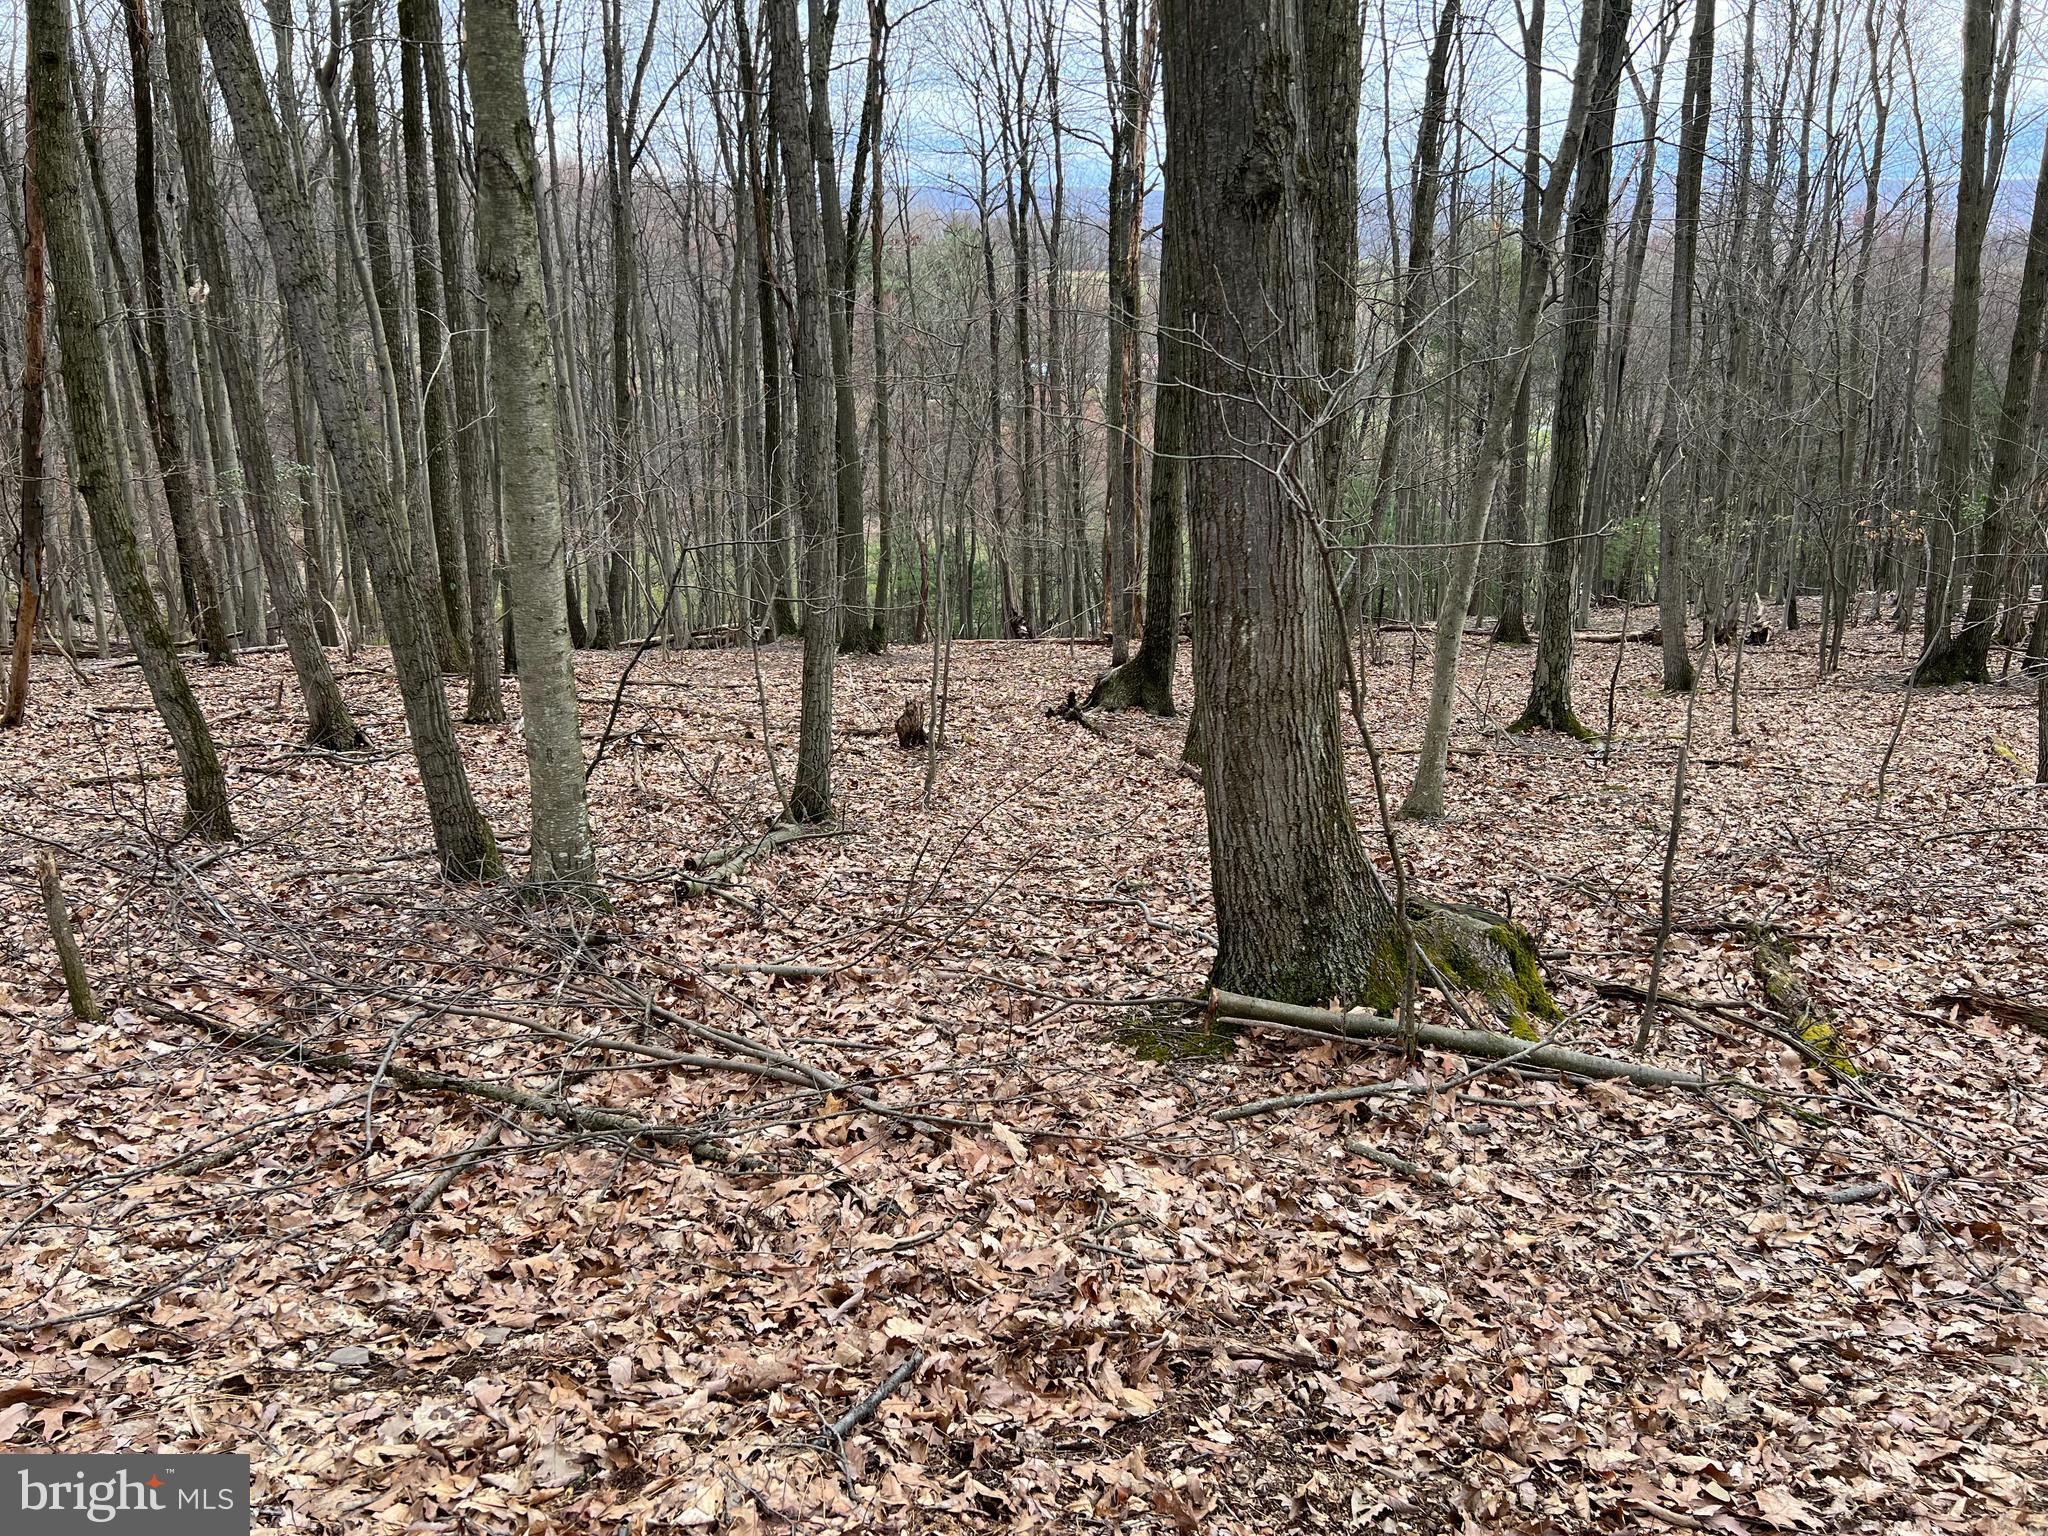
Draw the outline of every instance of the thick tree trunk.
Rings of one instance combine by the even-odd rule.
[[[103,339],[106,317],[101,309],[85,217],[87,207],[76,113],[72,96],[70,22],[66,0],[27,0],[29,103],[34,128],[30,161],[43,202],[45,241],[55,301],[74,485],[89,514],[101,563],[155,706],[169,733],[182,771],[186,829],[205,839],[235,836],[226,783],[211,734],[176,655],[173,638],[149,587],[123,481],[118,472]]]
[[[1204,779],[1218,938],[1213,985],[1291,1003],[1358,997],[1384,1009],[1398,996],[1401,974],[1391,905],[1360,845],[1347,794],[1338,708],[1343,641],[1326,582],[1310,489],[1320,487],[1306,415],[1287,384],[1315,374],[1319,353],[1312,241],[1294,146],[1304,121],[1301,14],[1293,0],[1165,0],[1164,36],[1169,200],[1187,212],[1174,237],[1187,243],[1190,413],[1186,503],[1192,536],[1198,717],[1209,720]]]
[[[474,800],[447,707],[430,613],[406,544],[404,514],[375,451],[373,429],[330,299],[327,271],[314,238],[309,208],[290,164],[241,9],[233,0],[202,0],[202,21],[214,67],[233,123],[241,160],[275,264],[293,346],[305,369],[358,541],[368,562],[383,615],[443,874],[454,880],[485,879],[502,871],[494,837]]]
[[[564,540],[559,501],[549,333],[540,278],[534,147],[517,0],[466,0],[467,58],[477,144],[479,264],[489,321],[491,372],[506,523],[506,553],[532,807],[532,881],[545,891],[586,890],[596,882],[596,862],[588,822],[578,706],[564,595]]]

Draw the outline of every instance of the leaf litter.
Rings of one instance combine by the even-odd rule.
[[[1878,805],[1877,777],[1901,707],[1896,639],[1869,629],[1823,686],[1800,643],[1748,654],[1735,739],[1725,687],[1702,696],[1656,1059],[1731,1085],[1706,1095],[1652,1091],[1253,1028],[1216,1050],[1168,1005],[1199,993],[1212,947],[1200,787],[1175,771],[1183,724],[1117,716],[1086,732],[1042,713],[1101,658],[1065,644],[956,646],[950,733],[926,807],[921,760],[878,732],[926,676],[915,651],[840,665],[837,832],[772,849],[710,891],[690,882],[701,855],[756,839],[776,810],[753,660],[741,652],[651,654],[634,670],[592,797],[614,912],[546,911],[436,882],[394,687],[371,650],[344,677],[376,746],[339,762],[295,747],[280,657],[194,675],[229,769],[244,840],[218,849],[177,842],[171,755],[131,668],[78,688],[39,661],[30,725],[1,739],[0,1016],[12,1081],[0,1169],[0,1442],[14,1450],[218,1449],[252,1456],[259,1526],[300,1531],[1821,1531],[2022,1533],[2047,1521],[2046,1049],[2025,1008],[2048,1000],[2048,824],[2022,769],[2032,702],[2017,685],[1915,698]],[[1553,1040],[1629,1057],[1648,969],[1681,706],[1657,691],[1654,651],[1625,646],[1613,753],[1507,736],[1528,658],[1488,647],[1468,652],[1446,822],[1401,830],[1417,889],[1505,910],[1535,933],[1565,1018]],[[1791,1050],[1751,962],[1756,928],[1779,934],[1854,1068],[1835,1073]],[[107,1021],[69,1020],[34,896],[32,855],[56,849]],[[516,727],[461,727],[477,793],[518,863],[525,773]],[[1428,668],[1399,653],[1368,680],[1372,723],[1398,780],[1414,762]],[[579,656],[589,745],[603,733],[623,657]],[[1379,1083],[1393,1091],[1223,1123],[1217,1112],[1268,1097]],[[796,651],[759,654],[769,721],[795,721]],[[512,1090],[521,1102],[405,1086],[400,1076]],[[1580,687],[1604,686],[1612,650],[1587,647]],[[592,1129],[588,1110],[663,1134]]]

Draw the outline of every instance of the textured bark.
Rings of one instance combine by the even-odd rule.
[[[66,0],[27,0],[29,102],[35,128],[30,160],[43,201],[47,258],[55,300],[74,485],[88,512],[103,570],[157,710],[167,728],[180,764],[186,829],[204,839],[226,839],[235,833],[224,776],[210,732],[175,653],[171,632],[150,589],[117,461],[104,342],[106,318],[101,309],[88,234],[77,115],[72,95],[70,22]]]
[[[1174,237],[1187,243],[1190,413],[1187,506],[1192,538],[1198,721],[1207,719],[1204,782],[1218,938],[1214,985],[1292,1003],[1360,996],[1384,1006],[1397,992],[1401,965],[1389,941],[1394,914],[1358,839],[1347,797],[1337,699],[1344,643],[1323,571],[1309,488],[1321,486],[1298,381],[1314,377],[1319,361],[1313,245],[1295,151],[1304,118],[1301,16],[1293,0],[1166,0],[1163,17],[1169,198],[1188,213]]]
[[[1138,597],[1140,585],[1138,398],[1139,272],[1147,125],[1152,94],[1154,38],[1161,11],[1154,9],[1148,22],[1144,0],[1119,0],[1113,49],[1109,9],[1102,10],[1104,72],[1112,118],[1107,213],[1109,323],[1106,386],[1102,399],[1109,477],[1104,594],[1114,666],[1123,666],[1139,630]]]
[[[792,822],[818,822],[832,818],[831,746],[834,670],[839,631],[838,530],[835,485],[834,399],[823,229],[817,200],[816,169],[809,142],[804,59],[793,0],[766,0],[771,66],[770,105],[781,155],[794,283],[796,431],[796,475],[804,542],[803,666],[797,767],[786,814]]]
[[[192,320],[209,335],[225,384],[243,478],[243,493],[281,629],[307,713],[307,740],[336,751],[356,747],[364,741],[325,655],[284,520],[277,472],[258,375],[245,340],[246,325],[215,181],[211,122],[205,111],[197,14],[192,0],[165,0],[163,12],[172,104],[187,190],[187,219],[206,293]]]
[[[532,882],[547,890],[588,888],[596,881],[596,862],[588,822],[578,706],[565,600],[565,550],[558,489],[549,333],[540,274],[534,143],[525,85],[525,55],[516,0],[466,0],[467,60],[477,144],[479,265],[489,322],[491,374],[505,512],[506,550],[532,808]]]
[[[405,540],[405,517],[374,446],[374,429],[343,339],[304,193],[292,170],[241,9],[233,0],[202,0],[202,21],[209,49],[235,131],[239,155],[278,275],[291,340],[313,393],[355,539],[368,563],[389,635],[391,652],[443,873],[452,880],[491,878],[502,871],[495,840],[473,797],[448,711],[428,606]]]
[[[1591,428],[1596,396],[1601,286],[1610,204],[1613,129],[1630,13],[1629,0],[1597,0],[1588,6],[1588,20],[1598,17],[1598,43],[1564,254],[1559,380],[1553,418],[1545,561],[1537,655],[1528,702],[1514,729],[1554,729],[1584,739],[1590,734],[1573,713],[1571,701],[1575,588],[1587,495]]]

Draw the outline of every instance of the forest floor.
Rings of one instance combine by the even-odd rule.
[[[739,653],[649,654],[634,673],[592,800],[617,911],[599,921],[437,883],[387,658],[365,650],[342,676],[377,745],[357,761],[298,751],[283,657],[193,675],[223,745],[243,840],[214,849],[169,841],[178,787],[138,672],[37,662],[31,724],[0,745],[0,1447],[243,1451],[253,1459],[258,1527],[318,1532],[1023,1531],[2039,1531],[2048,1525],[2048,1037],[2048,842],[2048,797],[2031,789],[2032,693],[2013,683],[1914,697],[1878,803],[1877,775],[1902,707],[1898,639],[1856,631],[1844,673],[1817,685],[1810,630],[1745,657],[1737,738],[1725,683],[1700,695],[1664,1026],[1648,1057],[1726,1082],[1708,1094],[1574,1083],[1508,1068],[1451,1087],[1474,1063],[1249,1028],[1225,1054],[1182,1036],[1144,1001],[1199,994],[1211,948],[1201,791],[1175,771],[1183,725],[1119,716],[1094,733],[1045,715],[1104,655],[1055,643],[956,647],[952,735],[927,809],[921,761],[880,733],[927,676],[928,652],[846,661],[839,676],[838,833],[766,852],[725,892],[689,894],[685,860],[756,835],[778,802],[762,742],[763,697],[782,775],[792,771],[798,650]],[[1583,644],[1577,698],[1598,730],[1618,652],[1614,752],[1499,734],[1523,699],[1529,654],[1472,644],[1445,823],[1402,831],[1418,890],[1506,909],[1536,934],[1574,1046],[1629,1056],[1640,1008],[1604,984],[1646,979],[1683,703],[1658,692],[1653,647]],[[1752,964],[1756,924],[1776,929],[1854,1070],[1832,1074],[1793,1053]],[[1394,633],[1366,686],[1397,796],[1406,784],[1428,684],[1427,640]],[[33,890],[32,851],[56,850],[108,1019],[69,1021]],[[393,1079],[435,1070],[678,1128],[694,1152]],[[525,768],[516,726],[461,728],[480,798],[520,866]],[[705,1029],[740,1034],[849,1081],[835,1092],[660,1057],[744,1054]],[[1225,1122],[1215,1112],[1269,1096],[1379,1080],[1393,1093]],[[586,732],[601,735],[623,657],[583,657]],[[829,1429],[919,1354],[922,1364],[841,1440]],[[322,1065],[286,1058],[275,1036],[330,1053]],[[1418,1179],[1346,1147],[1418,1163]]]

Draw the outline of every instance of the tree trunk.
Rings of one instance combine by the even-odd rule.
[[[1691,475],[1678,473],[1681,451],[1680,418],[1689,400],[1692,359],[1694,291],[1700,228],[1700,209],[1711,112],[1715,39],[1715,0],[1696,0],[1681,103],[1672,249],[1673,270],[1670,309],[1667,372],[1655,463],[1661,471],[1658,534],[1658,600],[1662,647],[1662,681],[1666,692],[1688,692],[1696,683],[1686,637],[1685,561],[1688,535]]]
[[[491,372],[506,523],[506,553],[532,807],[532,882],[546,892],[588,890],[596,880],[596,861],[589,828],[575,676],[567,626],[563,529],[559,502],[549,334],[539,270],[539,233],[535,197],[535,158],[517,0],[467,0],[468,67],[477,146],[479,263],[489,321]]]
[[[797,480],[804,539],[803,669],[797,768],[786,814],[791,821],[816,822],[832,818],[831,744],[834,668],[839,636],[838,529],[835,491],[834,394],[823,230],[816,189],[816,167],[809,142],[804,59],[793,0],[767,0],[771,68],[770,103],[781,155],[794,283]]]
[[[358,542],[366,556],[384,618],[443,874],[453,880],[479,880],[502,872],[492,831],[475,803],[447,708],[430,613],[405,540],[404,514],[375,451],[373,428],[338,323],[304,193],[294,177],[241,9],[233,0],[203,0],[201,21],[234,129],[241,160],[277,271],[292,344],[306,372]]]
[[[29,104],[35,129],[29,158],[43,203],[48,262],[55,298],[74,483],[89,515],[103,568],[148,687],[178,756],[185,798],[184,825],[204,840],[235,836],[226,783],[211,734],[176,655],[172,635],[150,591],[124,486],[117,469],[104,348],[104,325],[85,220],[87,206],[71,78],[69,16],[66,0],[27,0]]]
[[[490,521],[485,515],[490,486],[483,404],[481,348],[471,318],[472,269],[468,243],[463,239],[458,198],[462,173],[453,120],[439,6],[429,0],[402,0],[399,13],[402,36],[420,51],[430,132],[441,294],[451,367],[455,421],[454,493],[458,507],[466,589],[462,624],[466,625],[471,670],[464,719],[471,723],[496,723],[505,720],[498,647],[493,624],[496,586],[491,559]]]
[[[32,98],[28,101],[22,174],[24,227],[22,264],[23,284],[23,360],[21,382],[19,590],[6,696],[0,715],[0,726],[18,726],[24,720],[28,694],[31,651],[44,584],[45,539],[43,430],[45,415],[45,329],[46,287],[44,219],[41,192],[35,169],[36,125]]]
[[[154,96],[149,63],[151,38],[144,0],[129,0],[124,12],[130,60],[135,141],[134,166],[142,305],[148,356],[137,360],[147,371],[143,381],[148,421],[180,563],[187,576],[194,601],[193,630],[209,663],[231,664],[235,654],[219,571],[210,555],[193,494],[193,466],[188,454],[186,422],[172,377],[167,302],[163,274],[162,232],[156,190]]]
[[[1089,697],[1089,708],[1138,709],[1158,717],[1175,715],[1173,686],[1180,631],[1179,585],[1190,406],[1183,379],[1189,366],[1185,299],[1189,278],[1184,269],[1189,253],[1176,228],[1187,215],[1175,200],[1186,188],[1168,167],[1158,303],[1158,376],[1154,394],[1152,466],[1149,488],[1146,591],[1142,639],[1136,656],[1099,679]]]
[[[325,655],[283,517],[278,476],[259,379],[245,340],[245,320],[216,187],[211,120],[205,111],[197,15],[192,0],[164,0],[164,25],[173,110],[187,190],[187,223],[193,234],[204,291],[193,311],[193,324],[207,329],[225,384],[243,477],[243,493],[291,662],[308,713],[307,741],[330,750],[350,750],[364,741]]]
[[[1530,459],[1531,369],[1524,365],[1510,421],[1499,610],[1493,637],[1495,643],[1525,645],[1531,640],[1526,620],[1527,587],[1528,491]],[[1535,259],[1542,188],[1543,43],[1546,19],[1545,0],[1533,0],[1521,23],[1525,84],[1525,139],[1519,260],[1525,268]]]
[[[1564,197],[1584,145],[1591,90],[1595,84],[1597,26],[1590,22],[1583,27],[1568,117],[1519,279],[1512,344],[1497,375],[1487,383],[1491,402],[1463,491],[1433,637],[1431,691],[1414,782],[1399,811],[1405,819],[1435,819],[1444,813],[1444,784],[1467,610],[1474,592],[1494,490],[1517,410],[1522,408],[1542,304],[1550,285],[1550,253],[1563,217]]]
[[[1193,546],[1197,688],[1210,730],[1204,779],[1218,938],[1213,985],[1280,1001],[1307,1003],[1348,996],[1384,1008],[1398,995],[1401,970],[1390,903],[1361,847],[1348,802],[1337,701],[1343,641],[1322,568],[1310,488],[1319,487],[1309,424],[1288,383],[1314,375],[1319,360],[1311,234],[1294,146],[1304,121],[1301,17],[1295,0],[1165,0],[1168,200],[1187,212],[1174,237],[1187,243],[1190,414],[1186,496]]]
[[[1571,706],[1575,581],[1584,521],[1591,428],[1597,390],[1597,347],[1601,314],[1601,282],[1611,190],[1610,178],[1614,121],[1630,11],[1629,0],[1596,0],[1599,38],[1565,249],[1558,389],[1552,423],[1552,449],[1542,606],[1536,661],[1528,703],[1514,729],[1550,729],[1588,740],[1591,734],[1578,720]]]
[[[2042,353],[2044,318],[2048,318],[2048,139],[2044,142],[2018,296],[2018,306],[1994,439],[1991,467],[1965,617],[1954,642],[1959,676],[1989,678],[1988,656],[1994,635],[2000,597],[2007,583],[2009,561],[2020,573],[2025,569],[2010,556],[2011,501],[2029,444],[2028,424],[2033,408],[2037,359]],[[2023,583],[2017,595],[2023,603],[2027,592]]]
[[[444,297],[426,115],[423,47],[413,13],[423,8],[422,0],[401,0],[399,11],[401,70],[401,132],[415,325],[419,345],[420,403],[427,505],[433,529],[442,604],[451,637],[451,655],[460,667],[469,665],[472,635],[466,553],[454,440],[456,420],[448,324]]]
[[[1935,503],[1927,523],[1928,550],[1923,628],[1924,655],[1914,675],[1915,683],[1932,686],[1989,680],[1982,661],[1949,633],[1966,564],[1956,558],[1969,485],[1973,447],[1973,413],[1982,293],[1982,256],[1996,189],[1989,153],[1997,21],[1996,0],[1964,0],[1960,164],[1957,190],[1952,281],[1947,334],[1937,404]]]

